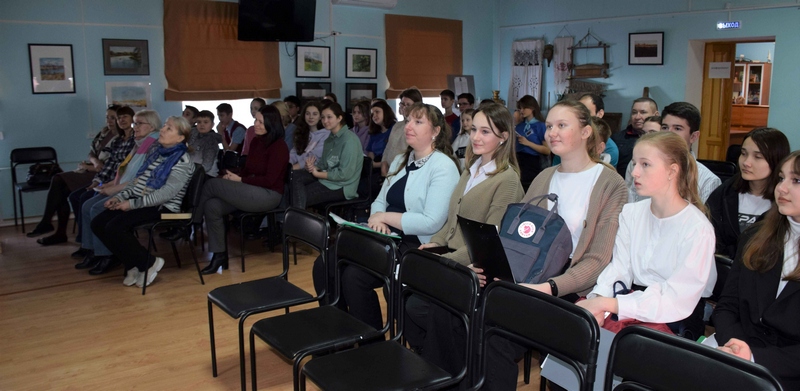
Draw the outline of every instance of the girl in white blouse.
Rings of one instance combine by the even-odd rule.
[[[632,318],[644,322],[668,324],[673,331],[694,338],[702,336],[703,323],[689,316],[697,312],[700,298],[709,296],[716,280],[716,272],[713,263],[715,237],[713,228],[704,213],[705,208],[697,191],[697,167],[684,140],[671,132],[658,132],[644,135],[636,144],[633,154],[633,179],[637,192],[652,198],[625,205],[619,217],[620,223],[613,251],[612,261],[598,277],[597,284],[584,301],[577,304],[593,313],[599,324],[603,325],[609,314],[616,314],[620,320]],[[632,293],[618,295],[624,284]]]

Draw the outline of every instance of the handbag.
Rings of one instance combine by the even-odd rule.
[[[509,204],[503,217],[499,233],[509,264],[515,277],[524,283],[541,283],[552,277],[562,274],[570,261],[569,257],[572,252],[572,241],[570,231],[562,217],[557,214],[558,202],[558,196],[552,193],[534,197],[526,203]],[[544,200],[549,200],[554,203],[553,208],[548,210],[537,205]]]
[[[47,162],[49,163],[36,163],[29,167],[26,181],[29,186],[49,186],[52,178],[57,174],[63,171],[57,163]]]

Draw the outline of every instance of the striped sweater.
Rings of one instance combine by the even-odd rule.
[[[166,183],[159,189],[151,189],[146,187],[146,183],[155,167],[162,163],[164,157],[160,156],[152,163],[147,167],[143,174],[128,183],[126,187],[114,197],[121,201],[129,199],[131,209],[156,206],[160,205],[172,212],[177,213],[181,211],[181,204],[189,182],[194,171],[194,166],[188,153],[184,153],[176,164],[172,168]]]

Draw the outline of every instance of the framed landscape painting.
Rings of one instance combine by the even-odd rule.
[[[663,56],[664,36],[664,32],[653,32],[649,33],[629,33],[629,65],[663,65]]]
[[[75,93],[74,72],[74,67],[72,53],[72,45],[66,44],[28,44],[32,87],[32,94],[71,93]]]
[[[104,75],[149,75],[149,59],[148,40],[103,39],[102,42],[103,47]]]
[[[331,93],[332,84],[328,82],[323,83],[311,82],[296,82],[296,96],[300,99],[302,104],[304,105],[310,101],[315,100],[320,100],[327,94]]]
[[[150,83],[146,82],[106,82],[106,101],[107,105],[115,104],[122,106],[128,106],[137,112],[141,110],[147,109],[152,107],[151,100],[151,94]]]
[[[352,112],[353,107],[360,101],[365,100],[370,101],[377,97],[377,83],[346,83],[346,112]]]
[[[296,45],[296,77],[321,78],[330,78],[330,47]]]
[[[352,78],[377,79],[377,49],[357,48],[346,48],[346,78]]]

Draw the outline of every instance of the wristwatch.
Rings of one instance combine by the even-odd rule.
[[[553,279],[548,279],[547,282],[549,283],[551,290],[551,292],[552,296],[557,297],[558,297],[558,288],[556,284]]]

